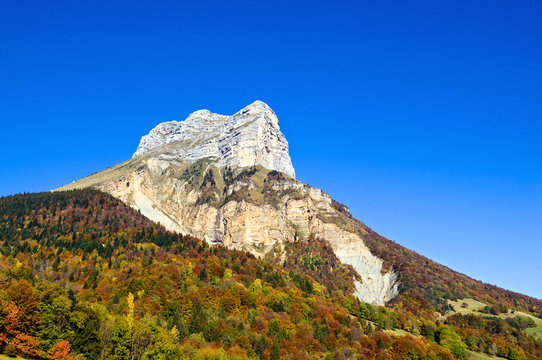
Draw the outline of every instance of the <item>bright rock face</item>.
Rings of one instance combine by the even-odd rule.
[[[65,190],[75,188],[94,187],[111,194],[137,209],[150,219],[160,223],[170,230],[192,235],[214,244],[221,243],[230,248],[248,251],[258,256],[262,256],[285,243],[298,240],[310,241],[311,235],[328,241],[336,255],[342,262],[353,266],[361,280],[355,280],[355,295],[363,301],[383,305],[398,294],[398,276],[394,271],[383,272],[383,261],[372,254],[363,241],[367,231],[364,225],[352,218],[348,211],[334,203],[328,194],[293,179],[294,172],[288,152],[288,145],[278,126],[278,121],[273,111],[262,102],[255,102],[232,116],[217,115],[205,110],[195,112],[184,121],[162,123],[141,139],[140,144],[132,159],[61,188]]]
[[[260,165],[266,168],[283,172],[294,178],[295,174],[288,151],[288,143],[280,130],[278,120],[275,114],[268,105],[258,100],[233,115],[227,116],[212,113],[207,110],[200,110],[193,113],[185,120],[180,122],[175,121],[165,122],[158,125],[147,135],[142,138],[134,156],[135,157],[150,153],[159,154],[163,149],[163,145],[170,144],[168,156],[174,156],[187,162],[192,163],[200,159],[211,157],[218,159],[219,164],[223,166],[244,167]]]

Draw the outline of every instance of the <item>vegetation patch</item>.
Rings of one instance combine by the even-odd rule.
[[[275,261],[279,265],[284,256],[284,262],[283,266],[309,275],[319,283],[323,285],[330,295],[335,292],[339,291],[345,295],[352,294],[355,289],[354,280],[356,273],[352,266],[341,263],[334,253],[329,243],[322,239],[317,239],[312,236],[305,240],[301,240],[284,244],[284,253],[277,257]]]
[[[502,303],[496,303],[491,306],[473,299],[467,298],[454,301],[448,301],[452,308],[451,314],[460,314],[462,315],[473,314],[481,316],[485,318],[498,318],[504,320],[513,327],[521,331],[525,331],[526,334],[533,336],[539,340],[542,340],[542,318],[520,311],[506,308]]]
[[[384,307],[363,303],[351,294],[351,269],[337,262],[325,241],[299,242],[287,250],[292,262],[272,263],[243,252],[210,245],[198,239],[169,232],[111,196],[94,190],[19,195],[0,198],[0,353],[34,360],[57,359],[173,360],[178,359],[409,359],[465,359],[475,351],[513,359],[542,359],[542,342],[525,334],[531,322],[516,311],[517,318],[505,319],[487,314],[454,314],[441,321],[434,318],[432,305],[416,287],[404,288],[399,300]],[[201,187],[218,186],[214,169],[212,176],[202,172]],[[258,181],[256,172],[251,178]]]

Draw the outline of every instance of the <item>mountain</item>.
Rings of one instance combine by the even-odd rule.
[[[403,331],[440,344],[447,335],[439,332],[452,331],[454,339],[463,342],[452,353],[459,358],[466,358],[463,346],[473,351],[494,354],[510,359],[523,358],[535,359],[542,357],[542,301],[480,282],[439,264],[379,235],[362,222],[352,216],[346,206],[335,201],[323,191],[297,181],[288,152],[288,144],[280,129],[275,113],[263,102],[257,101],[231,116],[218,115],[205,110],[196,111],[184,121],[161,123],[142,138],[134,156],[129,160],[62,187],[58,191],[93,188],[111,195],[174,233],[183,234],[183,239],[201,239],[213,249],[227,248],[240,254],[247,252],[268,264],[267,270],[259,273],[258,278],[277,285],[275,275],[266,276],[266,271],[288,270],[287,278],[295,282],[302,291],[313,293],[316,286],[319,295],[350,311],[351,315],[371,321],[380,329],[393,328],[396,335]],[[370,316],[356,306],[385,305],[383,317],[372,311]]]
[[[181,122],[168,122],[160,124],[143,137],[132,159],[61,188],[61,190],[94,187],[111,194],[137,209],[152,220],[159,222],[171,230],[201,238],[211,243],[221,243],[230,248],[248,251],[258,256],[264,256],[272,251],[281,253],[286,243],[297,241],[307,241],[310,236],[328,240],[335,254],[342,262],[353,266],[356,271],[355,292],[360,299],[371,303],[384,304],[398,294],[398,275],[393,271],[382,271],[384,261],[372,254],[363,241],[363,237],[367,232],[361,224],[351,219],[346,207],[337,203],[326,193],[295,180],[294,171],[288,152],[288,143],[279,128],[279,122],[274,112],[263,102],[257,101],[231,116],[214,114],[206,110],[197,111]]]
[[[287,145],[273,110],[258,101],[230,117],[199,110],[183,122],[162,123],[143,138],[133,158],[64,187],[76,190],[0,197],[0,354],[27,359],[120,359],[165,360],[188,359],[470,359],[494,356],[510,359],[542,359],[542,301],[473,280],[382,237],[351,215],[346,206],[333,200],[328,194],[295,180]]]
[[[109,193],[170,230],[200,238],[211,244],[221,244],[232,249],[247,251],[259,257],[268,257],[283,262],[298,256],[301,248],[294,243],[306,244],[317,239],[325,241],[333,253],[342,263],[352,266],[353,293],[362,301],[381,305],[393,300],[400,301],[414,289],[433,305],[440,313],[448,310],[448,298],[473,297],[485,302],[490,292],[490,302],[503,301],[524,309],[542,304],[538,300],[509,292],[504,296],[499,288],[477,282],[436,263],[376,234],[367,226],[351,216],[347,207],[335,201],[323,191],[295,180],[287,142],[279,127],[279,122],[274,112],[263,102],[257,101],[231,116],[218,115],[206,110],[195,111],[185,121],[161,123],[144,136],[132,158],[122,163],[60,188],[64,190],[93,187]]]

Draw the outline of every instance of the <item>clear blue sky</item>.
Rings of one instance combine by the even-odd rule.
[[[184,119],[192,111],[203,108],[228,115],[257,99],[267,102],[278,114],[282,129],[290,143],[291,155],[299,180],[321,188],[350,207],[354,215],[385,236],[476,279],[542,298],[542,1],[298,1],[144,1],[2,1],[0,13],[0,108],[1,138],[0,195],[52,189],[131,157],[141,137],[159,122]]]

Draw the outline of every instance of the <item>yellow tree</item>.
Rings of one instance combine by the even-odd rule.
[[[128,307],[128,317],[129,327],[131,331],[133,327],[134,313],[134,295],[130,292],[129,291],[127,299]]]

